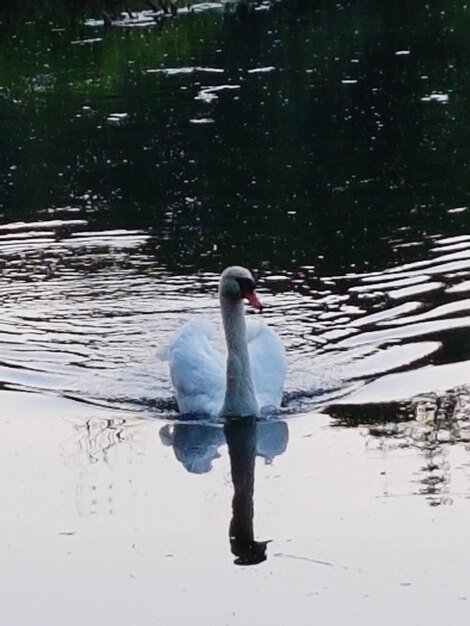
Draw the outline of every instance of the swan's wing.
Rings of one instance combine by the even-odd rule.
[[[225,374],[223,353],[215,349],[210,340],[215,331],[214,325],[207,320],[198,318],[188,322],[175,334],[170,343],[169,350],[170,373],[180,413],[195,413],[216,415],[221,411],[225,389]]]
[[[279,408],[282,400],[283,389],[286,373],[286,360],[284,347],[278,335],[264,321],[247,319],[247,334],[248,348],[255,393],[260,409],[264,407],[272,407]]]

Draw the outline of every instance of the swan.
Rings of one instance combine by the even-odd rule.
[[[211,341],[216,333],[216,326],[206,319],[196,318],[185,323],[175,334],[170,342],[168,352],[170,375],[179,409],[182,414],[201,414],[224,417],[259,417],[280,407],[286,371],[286,359],[283,345],[279,337],[264,321],[245,319],[244,300],[248,301],[255,309],[262,310],[262,306],[255,291],[255,284],[252,274],[244,267],[232,266],[224,270],[220,278],[218,293],[226,346],[226,352],[217,349]]]

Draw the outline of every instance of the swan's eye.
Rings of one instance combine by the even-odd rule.
[[[255,288],[255,284],[253,280],[245,277],[235,278],[240,288],[242,295],[245,297],[253,292]]]

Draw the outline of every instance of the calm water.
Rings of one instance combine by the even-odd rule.
[[[11,510],[24,512],[20,537],[13,516],[4,524],[6,562],[19,578],[26,568],[37,603],[53,589],[54,575],[39,590],[29,555],[40,542],[51,546],[54,573],[67,565],[71,577],[63,591],[68,598],[85,573],[79,555],[101,555],[95,582],[130,590],[140,610],[108,613],[124,622],[186,624],[189,615],[176,606],[186,592],[199,618],[217,624],[285,623],[290,611],[275,609],[280,589],[295,577],[302,579],[296,599],[306,625],[315,610],[325,623],[344,624],[341,609],[327,622],[334,598],[348,588],[345,600],[370,624],[376,615],[393,625],[397,614],[386,610],[389,597],[411,616],[431,585],[455,623],[469,591],[454,581],[465,580],[465,549],[454,545],[470,518],[467,446],[470,439],[470,124],[469,111],[470,8],[443,1],[419,8],[402,1],[387,9],[364,2],[263,4],[246,16],[215,4],[198,5],[156,25],[150,11],[121,19],[106,30],[100,14],[52,15],[50,23],[6,18],[0,25],[0,267],[0,369],[4,462]],[[250,267],[256,275],[267,321],[279,332],[287,349],[288,377],[280,420],[240,427],[180,422],[162,352],[174,330],[193,314],[218,318],[216,294],[219,271],[233,262]],[[223,580],[226,589],[242,580],[229,559],[230,549],[239,563],[268,561],[251,569],[239,604],[218,606],[201,587],[200,577]],[[8,624],[61,624],[61,602],[42,611],[41,623],[25,610],[18,622],[14,595],[8,599]],[[265,588],[267,606],[250,619],[251,584]],[[106,623],[106,611],[90,585],[86,592],[96,623]],[[160,613],[144,596],[158,580],[166,601]],[[254,474],[260,533],[273,544],[253,541]],[[12,487],[30,481],[40,496],[23,500]],[[42,526],[49,518],[57,520],[53,540]],[[377,571],[385,571],[383,587],[377,586]],[[419,538],[407,535],[413,526],[421,531]],[[40,520],[38,528],[29,518],[33,510]],[[188,579],[177,578],[189,562]],[[122,546],[115,555],[111,535]],[[438,585],[447,571],[448,589]]]

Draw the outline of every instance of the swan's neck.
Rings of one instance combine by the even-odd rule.
[[[251,373],[246,334],[246,327],[243,301],[234,301],[223,297],[220,298],[222,316],[228,352],[227,358],[226,381],[226,388],[224,404],[221,412],[222,416],[259,416],[259,408],[256,401]]]

